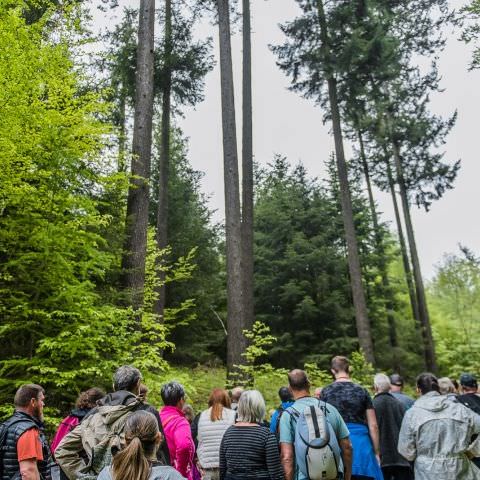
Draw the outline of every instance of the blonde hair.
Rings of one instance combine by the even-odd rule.
[[[126,443],[126,447],[115,455],[112,462],[112,480],[148,480],[151,472],[151,463],[150,461],[156,452],[158,444],[159,429],[157,421],[155,417],[152,413],[144,411],[137,411],[127,418],[124,431]]]

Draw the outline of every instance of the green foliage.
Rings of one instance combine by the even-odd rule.
[[[429,286],[429,298],[432,309],[435,335],[441,371],[445,374],[457,378],[463,372],[478,372],[480,344],[480,260],[467,247],[461,247],[460,254],[454,254],[446,255],[437,269],[436,275]]]
[[[479,42],[480,36],[480,0],[472,0],[470,4],[466,5],[462,10],[467,23],[462,34],[462,39],[467,43],[473,42],[475,45],[472,61],[469,69],[476,69],[480,68],[480,46]]]

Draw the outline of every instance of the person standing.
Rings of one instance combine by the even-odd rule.
[[[460,383],[462,391],[462,394],[457,397],[458,401],[476,413],[480,415],[480,396],[478,393],[478,385],[476,377],[471,374],[465,373],[460,376]]]
[[[352,382],[349,375],[349,360],[342,356],[337,356],[332,359],[331,366],[331,371],[335,378],[334,382],[322,390],[321,399],[337,408],[348,428],[353,448],[352,479],[366,479],[383,480],[383,475],[380,466],[380,454],[378,426],[372,400],[366,389]]]
[[[244,388],[239,386],[232,388],[231,395],[231,409],[233,410],[237,410],[239,400],[244,390]]]
[[[162,386],[161,391],[161,395],[164,405],[160,412],[160,416],[170,456],[171,464],[182,476],[190,480],[193,480],[194,471],[193,466],[194,455],[195,449],[190,426],[183,411],[183,407],[185,404],[185,391],[182,385],[177,382],[171,382]]]
[[[407,410],[412,407],[415,401],[414,399],[403,393],[404,382],[403,377],[396,373],[395,373],[390,376],[391,389],[390,393],[398,400],[404,405]]]
[[[295,418],[287,410],[282,416],[280,420],[280,440],[281,460],[285,475],[285,480],[308,480],[308,477],[300,472],[298,459],[295,458]],[[325,403],[326,418],[335,433],[341,452],[340,464],[337,466],[341,474],[343,471],[343,480],[351,480],[352,448],[349,436],[349,431],[341,416],[335,407]],[[306,407],[315,407],[319,406],[319,400],[311,396],[310,391],[310,382],[305,371],[296,369],[289,372],[288,376],[289,386],[294,399],[294,404],[290,408],[300,413],[304,411]]]
[[[480,480],[480,471],[469,458],[480,455],[480,443],[478,437],[480,430],[480,417],[460,403],[455,403],[440,395],[437,378],[432,373],[423,373],[417,379],[417,392],[422,395],[406,413],[403,420],[399,436],[398,452],[409,461],[414,462],[414,468],[415,480]],[[477,440],[472,443],[473,436],[477,436]]]
[[[203,474],[202,476],[203,480],[218,480],[220,475],[219,454],[220,446],[224,435],[227,429],[235,423],[236,412],[230,409],[231,402],[227,391],[216,387],[211,393],[208,402],[209,408],[200,414],[198,425],[198,443],[197,454],[199,463]]]
[[[1,458],[2,466],[2,479],[20,478],[26,480],[50,479],[50,468],[53,462],[50,449],[44,433],[43,416],[45,393],[43,388],[36,384],[25,384],[18,389],[14,398],[15,413],[0,425],[0,432],[5,435],[5,441]]]
[[[389,393],[391,386],[388,375],[378,374],[374,378],[374,385],[375,395],[373,402],[379,429],[381,467],[384,476],[384,480],[413,480],[413,474],[409,462],[402,457],[398,452],[397,448],[400,429],[406,410],[403,404],[396,399],[393,395]]]
[[[280,406],[276,409],[271,418],[270,425],[270,431],[276,435],[278,440],[279,436],[279,420],[283,414],[286,409],[293,405],[293,398],[289,388],[284,386],[280,388],[278,394],[280,398],[281,402]]]
[[[223,437],[220,448],[220,480],[245,480],[249,479],[266,480],[284,480],[284,476],[280,461],[277,441],[274,434],[262,424],[266,411],[265,401],[259,391],[254,390],[248,390],[243,392],[239,399],[237,423],[229,427]]]

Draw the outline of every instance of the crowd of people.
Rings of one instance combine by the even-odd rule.
[[[403,378],[399,375],[377,374],[372,380],[375,396],[351,380],[348,358],[337,356],[330,363],[334,381],[326,387],[313,389],[306,373],[298,369],[288,372],[288,385],[279,389],[280,404],[268,421],[264,397],[256,390],[214,388],[210,395],[207,408],[196,415],[186,400],[185,388],[178,382],[165,383],[161,389],[162,407],[158,410],[147,402],[148,390],[138,369],[128,365],[118,368],[113,377],[113,392],[106,394],[98,388],[91,388],[80,395],[72,412],[61,423],[51,443],[46,438],[43,425],[44,389],[36,384],[22,385],[14,397],[15,413],[0,426],[0,479],[49,480],[91,480],[238,480],[249,479],[272,480],[411,480],[480,480],[480,400],[476,378],[470,374],[462,374],[459,385],[453,380],[423,373],[416,380],[418,398],[414,400],[403,392]]]

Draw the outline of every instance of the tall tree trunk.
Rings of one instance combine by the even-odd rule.
[[[171,96],[172,74],[171,66],[172,44],[172,5],[171,0],[165,0],[165,22],[164,53],[165,59],[164,84],[164,88],[162,94],[162,113],[161,136],[161,143],[159,163],[158,206],[157,211],[157,229],[156,236],[157,246],[159,250],[166,249],[168,242],[168,182],[170,159],[170,135],[171,113]],[[164,270],[159,270],[158,277],[160,284],[157,290],[158,297],[153,306],[154,312],[163,321],[166,299],[165,274]],[[163,263],[163,259],[158,260]]]
[[[242,112],[243,110],[242,143],[242,252],[244,323],[244,328],[250,329],[254,321],[254,268],[253,235],[253,150],[252,106],[251,41],[251,23],[250,0],[243,0],[243,97]]]
[[[417,303],[414,282],[411,269],[408,251],[403,229],[399,207],[395,190],[395,184],[391,169],[390,163],[387,159],[386,165],[390,191],[391,194],[398,234],[402,259],[407,287],[413,316],[416,326],[421,334],[421,329],[420,316]]]
[[[120,93],[119,118],[119,132],[118,139],[119,143],[118,148],[118,155],[117,168],[118,172],[126,172],[126,94],[123,86]]]
[[[395,370],[398,370],[398,359],[396,354],[396,350],[398,343],[394,310],[395,303],[388,275],[388,266],[386,256],[385,246],[383,236],[380,227],[374,199],[369,169],[366,157],[362,133],[358,130],[358,135],[362,165],[367,188],[370,210],[374,229],[376,248],[379,258],[379,266],[382,283],[383,294],[385,297],[385,305],[387,312],[387,319],[389,330],[389,342],[393,352],[392,365]]]
[[[403,210],[408,241],[410,248],[410,252],[416,289],[416,295],[422,329],[422,333],[424,344],[426,368],[435,373],[437,369],[435,350],[424,286],[413,227],[413,224],[411,219],[409,202],[404,177],[402,164],[398,146],[392,138],[392,144],[397,178]]]
[[[242,355],[246,347],[246,339],[243,332],[242,289],[243,285],[242,278],[241,220],[239,182],[234,93],[230,30],[229,0],[218,0],[218,6],[221,84],[224,166],[226,242],[227,290],[227,369],[229,373],[233,372],[234,366],[244,363]]]
[[[143,302],[148,218],[149,200],[149,183],[151,159],[152,138],[154,56],[154,32],[155,0],[140,0],[137,61],[135,107],[132,148],[131,176],[127,202],[126,237],[122,265],[124,273],[123,283],[130,296],[132,306],[136,309],[142,308]]]
[[[360,345],[368,362],[375,363],[374,350],[370,322],[367,310],[358,245],[354,221],[347,167],[345,158],[337,93],[337,85],[332,68],[332,60],[330,50],[326,19],[322,0],[317,0],[318,11],[321,34],[322,49],[328,83],[329,98],[335,144],[336,158],[340,191],[340,195],[347,247],[347,253],[357,331]]]

